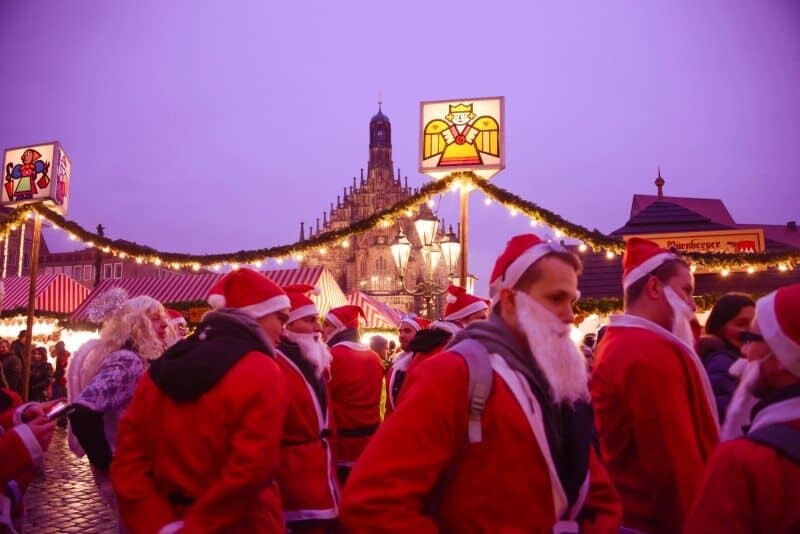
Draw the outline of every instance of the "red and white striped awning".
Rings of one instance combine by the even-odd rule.
[[[90,290],[65,274],[43,274],[37,276],[35,299],[35,310],[57,313],[70,313],[78,307],[86,298],[89,294]],[[12,310],[22,308],[27,308],[30,288],[30,277],[9,277],[2,280],[5,291],[2,308],[4,310]]]
[[[399,327],[400,321],[404,314],[400,311],[380,301],[376,298],[362,292],[356,292],[348,295],[347,297],[350,304],[360,306],[365,313],[366,317],[366,329],[372,329],[392,330]]]
[[[72,315],[70,319],[74,321],[88,321],[88,311],[92,301],[110,288],[123,287],[131,297],[147,295],[167,305],[186,302],[205,301],[212,286],[223,274],[211,274],[177,274],[160,277],[147,277],[108,279],[101,281],[91,292],[89,296]],[[323,267],[265,271],[265,274],[280,285],[301,284],[313,285],[319,289],[320,295],[311,296],[324,315],[329,308],[347,304],[347,299],[330,272]]]
[[[306,284],[314,286],[318,291],[320,295],[310,295],[311,300],[316,304],[321,316],[325,316],[330,309],[348,304],[348,300],[330,271],[324,267],[302,268],[264,271],[264,274],[281,286],[286,286],[296,284]]]

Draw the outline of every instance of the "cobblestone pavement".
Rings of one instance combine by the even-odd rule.
[[[53,440],[46,456],[44,473],[38,476],[28,490],[26,495],[27,519],[24,532],[30,534],[112,533],[117,531],[115,515],[112,511],[100,498],[93,480],[86,457],[79,459],[68,449],[65,429],[57,427]]]

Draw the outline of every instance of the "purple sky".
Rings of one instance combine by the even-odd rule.
[[[642,2],[502,2],[495,11],[483,12],[489,2],[265,2],[261,0],[214,2],[142,0],[123,2],[26,0],[0,3],[0,54],[5,74],[0,94],[0,148],[60,139],[74,163],[69,218],[91,228],[102,221],[110,237],[134,240],[163,250],[198,253],[265,247],[297,240],[299,220],[314,221],[367,161],[368,121],[376,110],[376,93],[384,91],[384,112],[392,119],[394,160],[415,186],[426,181],[416,171],[419,100],[502,95],[506,97],[508,166],[495,183],[586,226],[609,231],[625,223],[633,193],[653,193],[656,165],[661,164],[668,195],[720,197],[738,222],[784,223],[800,216],[800,5],[796,1]],[[478,192],[472,195],[470,266],[484,286],[494,258],[510,235],[529,230],[527,222],[494,205],[487,208]],[[441,214],[452,221],[457,216],[455,195],[443,198]],[[47,237],[52,249],[65,250],[69,241]]]

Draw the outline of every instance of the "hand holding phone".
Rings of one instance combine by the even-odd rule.
[[[68,415],[72,411],[73,411],[75,407],[65,401],[60,401],[53,405],[44,416],[49,420],[54,420],[59,418],[64,415]]]

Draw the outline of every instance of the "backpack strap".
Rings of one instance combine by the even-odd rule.
[[[756,443],[768,446],[774,449],[779,453],[792,461],[796,464],[800,465],[800,428],[795,427],[784,423],[778,423],[761,427],[746,434],[745,438]]]
[[[493,373],[489,354],[484,345],[472,339],[465,339],[446,349],[459,354],[464,360],[467,365],[469,381],[468,386],[469,415],[468,424],[468,440],[470,444],[482,442],[482,431],[481,422],[486,403],[492,389]]]

